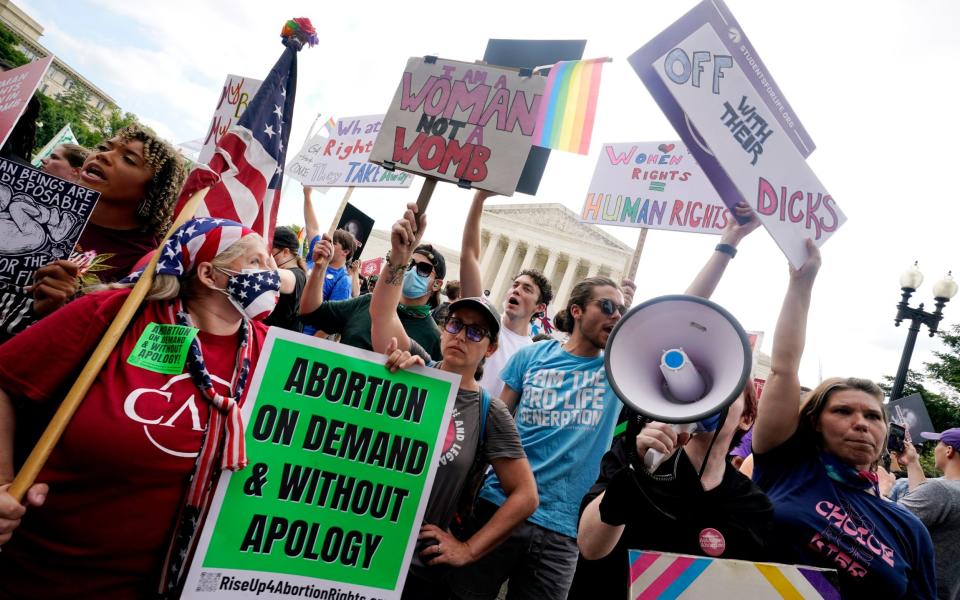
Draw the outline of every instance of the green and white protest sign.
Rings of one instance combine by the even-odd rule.
[[[182,598],[310,598],[399,599],[433,481],[459,381],[457,376],[424,367],[390,374],[381,355],[271,327],[243,409],[248,466],[243,471],[221,475],[183,591]]]
[[[67,123],[53,136],[33,158],[31,162],[32,166],[40,168],[43,159],[47,157],[60,145],[67,143],[74,144],[78,144],[78,141],[73,132],[70,123]]]

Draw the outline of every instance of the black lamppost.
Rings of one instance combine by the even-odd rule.
[[[931,313],[923,310],[924,304],[920,304],[918,308],[910,307],[908,303],[911,296],[923,281],[923,276],[916,264],[905,272],[899,277],[903,296],[897,306],[898,310],[894,325],[899,326],[903,320],[910,320],[910,326],[894,383],[890,395],[890,401],[896,400],[901,397],[917,335],[922,325],[927,325],[930,337],[934,336],[941,320],[943,307],[958,292],[958,285],[953,279],[950,272],[933,286],[935,305],[935,311]]]

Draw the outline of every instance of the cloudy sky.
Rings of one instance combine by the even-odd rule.
[[[46,29],[41,42],[132,112],[176,143],[203,137],[226,73],[262,79],[283,50],[276,35],[286,18],[310,16],[319,31],[320,45],[300,53],[298,97],[291,146],[298,147],[316,114],[344,116],[384,113],[408,57],[429,54],[465,61],[481,58],[488,38],[587,38],[586,57],[612,56],[615,61],[605,67],[591,152],[587,157],[554,152],[537,197],[519,196],[498,202],[559,202],[579,212],[602,142],[676,139],[674,132],[628,64],[626,57],[694,5],[693,0],[670,2],[483,2],[459,12],[451,5],[385,2],[345,3],[166,0],[149,6],[127,0],[16,0]],[[948,141],[960,138],[960,123],[954,114],[956,67],[960,58],[960,4],[951,0],[764,1],[726,0],[818,147],[808,162],[849,218],[823,248],[824,262],[815,293],[801,378],[810,386],[821,376],[857,375],[875,378],[895,373],[907,328],[893,326],[899,274],[916,259],[927,278],[916,297],[932,306],[932,284],[952,268],[960,271],[956,150]],[[787,279],[786,259],[762,229],[746,240],[713,299],[731,310],[747,328],[768,331],[764,347],[767,352]],[[639,299],[681,291],[717,242],[715,236],[651,230],[638,273]],[[470,193],[442,184],[431,202],[429,239],[456,248]],[[357,190],[352,200],[386,229],[415,190]],[[286,188],[279,222],[300,221],[300,193],[295,183]],[[912,365],[917,369],[940,345],[923,332]],[[320,220],[331,219],[342,191],[322,195]],[[960,322],[960,299],[947,306],[944,327]],[[607,229],[631,247],[637,240],[636,229]]]

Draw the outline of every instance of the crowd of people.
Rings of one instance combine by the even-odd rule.
[[[358,276],[355,236],[345,231],[320,233],[308,188],[304,190],[305,236],[288,227],[276,227],[271,244],[239,223],[198,217],[170,235],[148,297],[105,364],[22,504],[5,491],[32,445],[129,293],[131,272],[167,230],[186,169],[176,151],[150,132],[133,125],[94,150],[60,145],[43,164],[44,171],[97,190],[102,195],[78,246],[108,258],[94,286],[79,287],[81,267],[67,259],[40,267],[19,299],[0,308],[0,598],[138,598],[175,595],[219,471],[246,466],[241,408],[269,325],[380,353],[391,371],[424,364],[461,377],[452,416],[464,425],[458,452],[445,456],[435,477],[402,597],[413,599],[492,599],[504,591],[509,599],[624,598],[629,588],[628,548],[831,568],[843,598],[960,598],[960,428],[929,434],[943,478],[926,481],[910,441],[895,455],[907,468],[907,490],[891,499],[892,480],[882,468],[890,420],[879,387],[864,378],[833,378],[804,393],[798,377],[812,292],[822,257],[810,241],[807,262],[791,272],[774,336],[771,371],[761,398],[749,382],[709,431],[689,435],[626,410],[608,382],[603,359],[608,336],[632,304],[636,285],[596,275],[575,283],[564,306],[553,309],[550,279],[534,268],[515,273],[502,305],[494,306],[485,293],[480,266],[480,223],[487,192],[476,192],[463,227],[459,281],[447,281],[446,258],[426,240],[427,218],[410,203],[390,231],[391,248],[376,279]],[[127,360],[146,328],[179,324],[197,329],[180,374],[146,370]],[[742,205],[685,293],[709,299],[744,238],[759,225],[749,207]],[[555,332],[535,342],[533,327],[552,311]],[[645,457],[651,450],[667,458],[651,467]],[[258,294],[244,292],[256,280]]]

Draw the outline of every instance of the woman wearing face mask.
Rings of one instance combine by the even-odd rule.
[[[844,598],[889,598],[932,599],[937,595],[932,539],[919,519],[903,507],[880,496],[876,467],[886,448],[887,424],[883,393],[873,381],[855,378],[827,378],[802,400],[798,370],[803,350],[813,284],[821,263],[819,249],[807,239],[808,260],[798,269],[791,269],[789,284],[774,335],[771,370],[765,385],[752,440],[754,462],[753,479],[767,493],[774,506],[774,535],[770,560],[836,569],[839,575],[839,590]]]
[[[0,483],[0,582],[0,598],[145,598],[155,591],[162,574],[181,573],[196,521],[208,504],[211,481],[219,469],[240,469],[246,464],[240,408],[267,329],[260,321],[275,307],[280,282],[261,236],[237,223],[195,218],[176,231],[164,247],[150,294],[103,367],[27,496],[25,509],[5,491],[27,449],[14,444],[14,430],[29,429],[21,405],[57,405],[130,291],[120,286],[88,294],[50,316],[0,348]]]
[[[463,298],[451,304],[441,337],[442,360],[437,364],[408,337],[394,308],[408,279],[405,269],[423,234],[424,220],[415,218],[416,205],[410,204],[403,218],[393,226],[390,257],[383,269],[383,276],[373,292],[370,307],[375,351],[388,353],[388,365],[392,370],[426,362],[442,370],[460,375],[460,384],[450,424],[460,423],[459,431],[451,430],[427,505],[417,547],[403,591],[402,599],[421,600],[445,599],[450,596],[446,581],[457,577],[457,571],[449,569],[472,563],[492,550],[535,510],[538,502],[536,485],[513,421],[502,402],[491,398],[479,385],[483,360],[496,350],[501,318],[486,298]],[[449,530],[458,516],[469,517],[459,512],[461,499],[470,506],[486,465],[491,465],[503,483],[507,499],[490,520],[471,535],[454,536]],[[407,351],[411,347],[416,356]]]
[[[93,252],[93,262],[83,275],[83,284],[110,283],[127,276],[142,257],[155,249],[169,226],[171,214],[186,175],[184,164],[176,150],[153,133],[135,124],[121,130],[112,138],[102,143],[86,158],[77,182],[100,193],[100,198],[77,244],[76,252]],[[81,284],[79,265],[69,260],[59,260],[39,268],[34,275],[34,281],[28,290],[4,290],[0,298],[0,344],[22,331],[44,316],[58,309],[75,296]]]
[[[303,325],[299,319],[298,310],[307,276],[307,269],[305,261],[297,252],[300,245],[296,235],[290,227],[277,227],[274,231],[271,253],[277,265],[280,278],[280,297],[276,309],[264,322],[269,326],[274,326],[298,332],[303,332]]]

